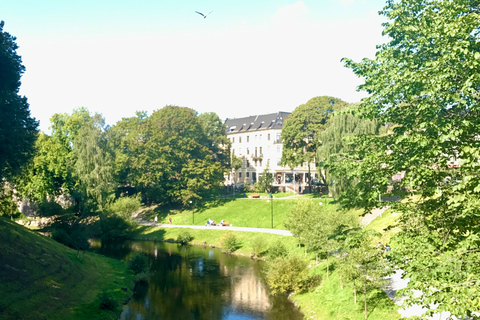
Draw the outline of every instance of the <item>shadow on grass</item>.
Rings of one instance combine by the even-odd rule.
[[[161,241],[167,241],[171,239],[165,239],[166,230],[162,229],[157,229],[152,231],[152,227],[148,226],[141,226],[139,225],[132,231],[131,236],[134,239],[149,239]]]

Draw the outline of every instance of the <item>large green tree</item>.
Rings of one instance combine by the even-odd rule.
[[[281,161],[281,165],[287,165],[292,169],[307,162],[310,170],[310,164],[314,162],[318,146],[318,134],[324,129],[327,122],[334,111],[342,109],[349,104],[337,98],[327,96],[313,97],[308,102],[297,107],[289,117],[285,121],[282,130],[282,137],[284,144]],[[320,176],[326,185],[326,177],[320,173]]]
[[[422,305],[432,313],[432,306],[437,305],[437,311],[450,311],[454,316],[479,318],[472,313],[479,310],[480,282],[480,175],[478,163],[480,154],[480,62],[480,0],[400,0],[388,2],[382,13],[388,20],[383,33],[388,36],[388,42],[380,46],[375,58],[354,62],[345,58],[345,64],[366,82],[359,87],[371,95],[363,101],[361,108],[363,115],[382,122],[395,124],[387,135],[372,137],[359,142],[356,154],[351,155],[352,160],[345,164],[345,175],[359,178],[359,183],[345,195],[345,204],[363,206],[366,210],[378,205],[378,194],[387,183],[392,174],[405,170],[402,185],[418,196],[409,202],[396,204],[398,211],[403,213],[400,218],[401,231],[396,238],[393,257],[395,262],[405,271],[404,276],[410,279],[406,292],[409,296],[408,302]],[[414,290],[423,293],[415,295]]]
[[[349,185],[356,181],[346,177],[342,172],[335,173],[335,164],[347,157],[350,150],[355,149],[356,143],[354,137],[362,137],[366,135],[377,135],[386,131],[382,125],[377,121],[358,117],[355,113],[357,107],[355,106],[341,112],[334,114],[328,122],[324,130],[318,134],[318,144],[316,157],[317,161],[317,165],[325,171],[329,177],[329,191],[336,199],[344,189]]]
[[[209,136],[205,134],[210,125],[218,121],[199,120],[195,111],[189,108],[171,106],[167,106],[153,113],[141,128],[137,141],[135,154],[137,154],[132,163],[132,170],[133,182],[141,189],[148,201],[168,203],[178,203],[197,206],[219,191],[220,184],[227,169],[227,160],[223,154],[224,150],[215,143],[224,140],[218,132]],[[215,120],[215,116],[209,120]]]
[[[33,154],[37,131],[38,123],[35,119],[31,117],[27,98],[18,94],[21,82],[20,80],[25,68],[22,64],[21,58],[16,51],[18,47],[15,41],[17,39],[8,33],[3,31],[4,23],[2,20],[0,24],[0,130],[0,183],[5,178],[11,177],[20,173],[23,165],[27,163]]]

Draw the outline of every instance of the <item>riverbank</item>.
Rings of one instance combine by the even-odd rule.
[[[126,302],[131,295],[134,283],[134,274],[128,270],[125,262],[108,258],[91,252],[77,252],[49,238],[27,229],[13,222],[0,217],[0,284],[0,297],[0,319],[5,320],[22,319],[26,320],[51,319],[66,319],[79,320],[83,319],[106,320],[119,318],[121,304]],[[120,305],[115,311],[100,309],[98,295],[103,292]]]

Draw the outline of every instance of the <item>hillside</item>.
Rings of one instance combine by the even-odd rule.
[[[111,290],[116,299],[123,301],[129,297],[133,283],[133,276],[127,269],[124,262],[110,259],[89,252],[81,253],[77,256],[77,252],[48,238],[5,219],[0,217],[0,297],[0,320],[13,319],[113,319],[116,315],[112,312],[103,311],[98,308],[98,300],[97,295],[104,290]]]

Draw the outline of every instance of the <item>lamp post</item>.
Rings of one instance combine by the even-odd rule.
[[[273,198],[272,193],[269,193],[270,200],[271,204],[271,227],[273,230]]]
[[[192,225],[194,225],[194,210],[192,207],[192,218],[193,222]],[[190,199],[189,204],[190,202],[190,207],[192,205],[192,201]]]

